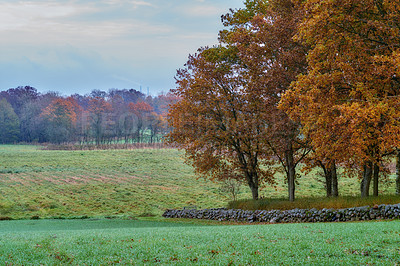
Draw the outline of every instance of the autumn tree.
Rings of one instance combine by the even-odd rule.
[[[143,141],[143,132],[146,126],[145,124],[147,121],[147,119],[150,114],[153,110],[153,107],[151,106],[147,103],[143,101],[139,101],[141,102],[134,103],[130,103],[129,106],[130,111],[136,116],[136,134],[137,142],[139,142]]]
[[[113,122],[113,137],[117,138],[118,141],[121,137],[125,137],[124,140],[127,137],[126,130],[125,114],[128,113],[128,109],[123,99],[120,95],[116,94],[114,96],[110,98],[110,102],[112,110],[111,115],[111,119]]]
[[[162,93],[155,97],[152,102],[153,102],[152,106],[153,106],[155,112],[158,114],[165,116],[167,115],[169,108],[169,106],[177,102],[178,100],[176,96],[170,92],[166,93]]]
[[[299,133],[299,124],[289,118],[285,112],[277,108],[282,94],[289,88],[291,83],[295,80],[297,75],[306,71],[306,54],[308,47],[292,40],[303,17],[303,10],[297,1],[287,0],[255,1],[247,0],[244,9],[233,10],[223,17],[223,24],[230,29],[221,32],[220,37],[221,41],[237,48],[237,55],[241,62],[240,74],[242,79],[246,80],[248,93],[263,100],[259,103],[264,109],[261,119],[268,125],[268,133],[265,137],[264,141],[281,165],[283,170],[286,174],[288,186],[288,194],[290,202],[295,199],[295,189],[296,167],[310,151],[306,140]]]
[[[112,98],[118,95],[119,96],[123,99],[124,102],[129,103],[135,103],[141,101],[142,101],[145,99],[145,95],[139,91],[132,89],[110,89],[108,93],[108,97]]]
[[[20,128],[14,139],[24,142],[66,142],[79,140],[81,144],[95,141],[103,143],[117,141],[123,138],[127,141],[132,140],[134,133],[137,133],[135,126],[137,123],[137,119],[136,115],[129,111],[128,104],[140,102],[144,101],[151,106],[153,112],[147,112],[144,118],[144,126],[151,127],[145,123],[153,123],[151,133],[160,130],[159,115],[165,115],[171,94],[160,95],[156,97],[147,97],[142,93],[133,89],[111,89],[107,92],[98,90],[94,90],[90,94],[84,95],[74,94],[69,97],[62,97],[59,93],[50,91],[43,94],[38,92],[34,87],[27,86],[8,89],[4,91],[0,91],[0,99],[3,98],[9,102],[19,119]],[[76,121],[72,128],[68,126],[65,119],[61,119],[61,116],[51,116],[62,103],[55,103],[61,99],[73,102],[75,107]],[[165,129],[164,127],[161,134],[165,134]],[[149,121],[146,120],[149,115]]]
[[[393,153],[400,144],[400,105],[399,99],[400,29],[400,3],[396,1],[370,0],[365,1],[349,0],[330,1],[326,0],[310,0],[305,2],[306,18],[299,30],[298,40],[311,47],[308,57],[308,72],[299,77],[292,90],[286,93],[281,104],[291,117],[301,121],[303,134],[310,137],[313,147],[318,155],[354,169],[362,169],[361,196],[368,196],[371,181],[374,176],[374,195],[378,195],[378,175],[385,155]]]
[[[396,156],[396,194],[399,195],[400,195],[400,151],[398,148]]]
[[[191,57],[187,65],[187,72],[181,72],[178,81],[180,88],[195,90],[206,95],[212,95],[214,88],[216,95],[223,95],[219,88],[232,88],[230,105],[224,107],[217,100],[217,108],[233,110],[235,120],[238,113],[243,115],[240,119],[245,120],[254,130],[236,132],[232,131],[225,132],[225,138],[230,137],[250,139],[246,143],[251,143],[259,149],[251,158],[261,157],[270,163],[273,158],[277,158],[287,176],[289,198],[292,202],[295,198],[295,187],[296,167],[309,151],[305,140],[299,133],[299,124],[289,118],[286,113],[277,108],[281,95],[287,90],[298,74],[306,72],[306,65],[305,56],[308,48],[292,39],[303,16],[301,7],[297,1],[284,0],[262,1],[247,0],[245,4],[245,8],[231,11],[222,17],[222,21],[227,29],[220,32],[219,38],[221,45],[210,49],[201,50],[196,57]],[[180,94],[183,89],[178,89],[178,96],[182,97],[181,102],[185,102],[189,98],[194,101],[192,94]],[[208,81],[207,86],[196,82],[201,78]],[[220,132],[210,130],[210,134],[220,136]],[[201,160],[192,154],[193,161]],[[214,99],[209,99],[210,104],[216,104]],[[253,188],[251,183],[247,177],[248,185]],[[208,109],[215,110],[212,106],[208,105]],[[215,72],[223,76],[217,78]],[[176,131],[175,124],[173,124],[174,131]],[[202,67],[197,67],[200,62]],[[205,68],[210,68],[206,73]],[[214,84],[209,80],[215,80]],[[246,166],[241,165],[244,170]]]
[[[80,108],[72,97],[67,98],[58,98],[52,101],[52,103],[43,110],[41,116],[45,117],[49,123],[46,129],[50,141],[58,143],[70,141],[74,133],[75,126],[77,121],[77,112]]]
[[[166,124],[165,117],[154,112],[151,112],[147,118],[148,126],[147,126],[150,131],[150,143],[152,143],[156,141],[157,137],[157,135],[162,134],[166,127]]]
[[[94,136],[96,145],[102,144],[103,139],[105,130],[107,129],[109,120],[108,114],[111,112],[112,108],[111,104],[106,101],[103,97],[98,96],[90,99],[88,108],[92,131]],[[94,91],[93,93],[98,91]]]
[[[174,94],[170,91],[167,93],[162,93],[155,98],[153,100],[153,105],[155,113],[159,114],[160,115],[160,119],[162,119],[162,126],[160,132],[164,137],[169,131],[170,133],[171,127],[168,123],[168,117],[167,119],[169,108],[169,107],[177,102],[178,102],[179,98]]]
[[[1,98],[3,99],[0,99],[0,143],[12,143],[18,141],[19,134],[20,128],[20,124],[19,119],[11,105],[5,98]]]
[[[25,104],[29,102],[38,98],[39,94],[36,88],[34,88],[30,86],[19,86],[21,87],[11,88],[9,89],[0,93],[0,98],[4,98],[10,103],[14,110],[17,115],[20,115],[20,112]]]
[[[178,70],[176,78],[178,87],[172,92],[179,98],[178,102],[171,106],[169,112],[169,124],[173,127],[168,136],[169,143],[185,149],[187,159],[193,166],[199,176],[208,177],[213,180],[236,179],[245,181],[251,190],[253,199],[258,199],[260,186],[265,182],[273,183],[273,171],[269,166],[270,162],[263,140],[268,130],[267,125],[263,122],[262,115],[264,108],[262,98],[255,97],[248,90],[247,84],[237,72],[240,67],[234,46],[230,48],[220,46],[216,47],[199,49],[198,53],[189,57],[184,69]]]
[[[41,115],[44,109],[52,103],[55,99],[59,98],[59,95],[53,92],[48,92],[44,94],[39,94],[34,98],[27,101],[22,105],[19,116],[20,120],[20,140],[23,142],[48,142],[49,140],[46,131],[48,124],[45,118]]]
[[[310,173],[314,168],[320,168],[320,174],[324,179],[324,184],[326,192],[326,197],[338,197],[339,195],[338,173],[337,168],[337,163],[329,158],[325,158],[314,151],[311,151],[309,155],[302,161],[303,165],[302,170],[306,175]]]

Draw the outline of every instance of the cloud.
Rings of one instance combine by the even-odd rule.
[[[138,11],[132,10],[141,7],[156,7],[151,3],[144,1],[112,0],[106,0],[94,4],[93,1],[68,1],[48,2],[44,1],[26,2],[0,3],[0,36],[3,44],[7,44],[20,43],[28,45],[38,45],[42,44],[47,45],[75,44],[84,45],[94,45],[98,46],[100,42],[118,42],[125,41],[129,39],[146,37],[171,33],[173,27],[165,24],[155,23],[151,21],[147,21],[139,16]],[[113,8],[107,7],[107,5],[127,5],[127,7],[118,6]],[[132,11],[126,11],[131,7]]]
[[[198,0],[197,0],[186,1],[175,6],[180,15],[187,17],[204,18],[219,18],[221,14],[225,14],[228,10],[226,4],[223,4],[223,1]]]
[[[171,88],[174,84],[175,70],[184,64],[189,53],[195,52],[200,46],[216,44],[218,31],[221,27],[220,15],[226,12],[229,7],[237,7],[243,0],[97,0],[29,0],[0,0],[0,90],[10,86],[31,85],[57,90],[57,88],[86,88],[129,87],[139,84],[153,88]]]
[[[206,17],[212,17],[219,16],[225,12],[227,10],[220,8],[217,6],[208,5],[204,4],[205,5],[198,5],[192,6],[194,5],[183,7],[181,8],[182,12],[185,16]]]
[[[147,1],[141,1],[123,0],[105,0],[102,2],[109,5],[118,6],[125,5],[129,5],[134,8],[137,8],[141,6],[155,7],[155,5]]]
[[[0,31],[11,30],[26,30],[39,25],[43,26],[56,19],[74,16],[84,13],[95,12],[96,10],[92,7],[88,5],[84,6],[71,3],[64,3],[60,2],[56,3],[52,2],[35,2],[21,1],[23,2],[0,3]]]

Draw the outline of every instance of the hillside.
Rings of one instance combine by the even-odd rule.
[[[227,193],[221,192],[220,185],[201,179],[196,179],[192,168],[184,163],[183,152],[173,149],[104,150],[86,151],[55,151],[41,150],[40,146],[6,145],[0,145],[0,217],[23,218],[39,217],[44,218],[60,218],[90,216],[133,216],[160,215],[166,208],[181,208],[188,205],[195,205],[202,208],[225,207],[231,199]],[[316,171],[305,177],[300,178],[297,190],[297,197],[316,196],[324,196],[323,184],[315,179]],[[283,175],[278,175],[276,188],[268,186],[260,192],[263,197],[281,198],[286,196],[286,187],[283,181]],[[354,179],[340,178],[341,195],[359,195],[358,182]],[[383,193],[393,193],[393,185],[389,182],[381,186]],[[246,186],[242,186],[239,198],[249,198],[250,194]]]
[[[0,146],[0,211],[2,216],[10,216],[14,218],[35,216],[44,217],[66,217],[86,215],[90,216],[160,214],[165,208],[180,207],[193,204],[203,207],[223,206],[228,200],[219,193],[218,185],[202,180],[196,180],[190,167],[184,164],[179,151],[170,149],[160,150],[64,151],[48,151],[42,150],[35,146]]]

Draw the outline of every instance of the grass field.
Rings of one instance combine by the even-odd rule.
[[[99,216],[126,215],[147,215],[151,214],[160,215],[166,208],[181,207],[191,204],[195,204],[202,207],[223,206],[228,199],[219,192],[218,185],[194,178],[192,169],[184,164],[179,151],[170,149],[160,150],[138,150],[52,151],[41,150],[34,146],[0,146],[0,215],[15,218],[28,218],[32,216],[46,217]]]
[[[0,218],[29,218],[33,217],[48,218],[66,218],[86,216],[94,217],[117,216],[121,217],[159,215],[167,208],[181,208],[188,205],[195,205],[202,208],[217,207],[225,207],[231,199],[229,195],[220,191],[220,185],[201,179],[196,180],[192,168],[184,164],[183,153],[173,149],[102,150],[84,151],[67,151],[41,150],[39,146],[0,145]],[[316,171],[299,179],[296,191],[297,197],[324,196],[323,184],[315,179]],[[282,175],[277,175],[278,186],[274,188],[269,186],[261,190],[261,196],[269,198],[284,198],[287,194]],[[358,180],[340,177],[340,195],[359,195]],[[394,192],[393,180],[389,179],[386,183],[381,185],[381,192],[386,194]],[[247,187],[243,185],[239,198],[245,199],[251,197]]]
[[[382,222],[348,223],[302,224],[246,225],[212,225],[177,222],[121,220],[92,220],[25,220],[0,222],[0,265],[51,265],[70,264],[74,265],[147,264],[169,264],[186,265],[190,263],[196,263],[200,265],[339,265],[400,265],[400,221]]]
[[[281,264],[300,265],[309,264],[328,265],[361,264],[400,265],[400,221],[352,223],[250,225],[186,220],[164,219],[159,216],[167,208],[181,208],[190,204],[205,208],[226,206],[230,198],[219,190],[219,185],[202,179],[196,180],[192,168],[183,163],[182,152],[172,149],[154,150],[150,149],[132,150],[55,151],[43,150],[36,146],[4,146],[0,147],[0,219],[23,219],[27,220],[0,221],[0,265],[51,265],[70,264],[74,265],[143,264],[170,264],[185,265],[192,262],[201,265],[274,265]],[[322,183],[317,181],[315,172],[298,180],[297,197],[324,196]],[[260,192],[262,196],[278,199],[287,196],[283,175],[279,175],[277,188],[267,187]],[[354,179],[340,178],[341,195],[358,195],[358,184]],[[393,193],[392,180],[388,180],[381,188],[381,192]],[[238,197],[244,199],[251,197],[245,185]],[[155,215],[153,218],[134,218]],[[36,218],[59,218],[50,220]]]

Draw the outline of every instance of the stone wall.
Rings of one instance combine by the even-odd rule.
[[[264,210],[248,211],[237,209],[229,209],[223,208],[198,210],[194,209],[185,209],[181,210],[171,209],[164,212],[163,216],[169,218],[179,218],[202,219],[225,221],[248,222],[290,223],[311,222],[334,222],[357,221],[384,219],[396,219],[400,218],[400,203],[393,205],[376,205],[372,207],[368,206],[358,207],[343,209],[324,209],[320,210],[314,209],[297,209],[281,211],[279,210],[272,210],[268,211]]]

